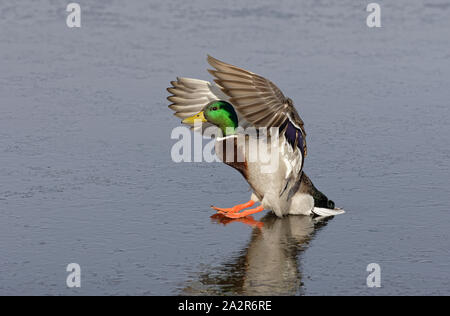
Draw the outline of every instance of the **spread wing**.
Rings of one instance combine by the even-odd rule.
[[[302,152],[303,156],[306,156],[307,148],[305,139],[306,135],[303,122],[296,110],[291,99],[285,97],[279,88],[269,80],[256,74],[218,60],[208,55],[208,62],[216,70],[207,70],[216,78],[214,81],[229,98],[230,102],[241,115],[250,123],[257,127],[280,127],[284,132],[289,141],[293,146],[297,145]]]
[[[221,89],[215,85],[203,80],[189,78],[177,77],[177,81],[171,81],[171,87],[167,88],[167,91],[172,94],[167,98],[171,103],[168,107],[175,112],[174,115],[182,119],[192,116],[203,110],[206,105],[212,101],[219,100],[229,101],[229,97],[221,91]],[[239,121],[239,125],[244,127],[248,125],[248,123],[238,112]],[[213,126],[211,123],[202,123],[202,133],[208,127]]]
[[[174,115],[182,119],[192,116],[201,111],[205,105],[214,100],[219,100],[223,98],[228,99],[228,97],[221,92],[218,88],[210,84],[210,82],[197,79],[177,77],[177,81],[171,81],[172,87],[167,88],[167,91],[172,94],[167,99],[173,103],[169,105],[169,108],[175,111]]]

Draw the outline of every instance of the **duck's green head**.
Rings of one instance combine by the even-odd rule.
[[[196,114],[183,120],[182,122],[188,124],[194,124],[195,121],[199,120],[202,122],[208,122],[215,125],[221,129],[224,136],[232,135],[236,133],[236,129],[238,126],[238,118],[236,113],[232,105],[225,101],[213,101],[204,107],[203,111]]]

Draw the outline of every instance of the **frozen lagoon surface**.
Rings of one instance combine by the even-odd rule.
[[[58,1],[1,3],[0,7],[0,294],[101,295],[259,294],[330,295],[450,294],[449,230],[450,220],[450,108],[450,5],[442,0],[382,2],[382,29],[369,29],[365,24],[365,4],[357,1],[276,1],[141,1],[82,1],[82,28],[67,28],[65,6]],[[266,213],[255,217],[266,222],[262,231],[235,221],[225,226],[211,218],[210,204],[226,207],[249,199],[248,185],[237,172],[219,163],[173,163],[170,156],[172,129],[180,124],[168,108],[166,87],[177,76],[208,79],[206,53],[272,79],[294,102],[307,127],[309,154],[304,168],[317,187],[348,212],[319,225],[304,217],[274,218]],[[77,289],[66,288],[66,266],[74,261],[82,268],[82,287]],[[381,267],[381,288],[366,287],[367,264],[378,263]]]

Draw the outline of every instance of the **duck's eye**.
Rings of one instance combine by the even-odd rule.
[[[213,107],[212,110],[215,111],[219,108],[216,107]]]

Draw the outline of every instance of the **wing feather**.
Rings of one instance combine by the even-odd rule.
[[[219,89],[214,90],[210,82],[197,79],[177,77],[177,81],[171,81],[172,87],[167,88],[167,91],[172,94],[167,98],[172,104],[168,107],[176,112],[174,115],[182,119],[186,118],[201,111],[205,105],[212,101],[227,98]]]
[[[208,55],[208,62],[215,70],[207,70],[215,77],[214,81],[221,89],[223,93],[230,97],[229,101],[235,108],[237,112],[241,113],[247,121],[257,127],[280,127],[288,121],[290,121],[294,127],[300,130],[302,142],[295,142],[303,145],[302,152],[306,156],[307,149],[305,140],[306,134],[304,128],[304,124],[294,106],[291,99],[285,97],[281,90],[273,83],[269,80],[259,75],[232,65],[225,63]]]
[[[207,81],[191,78],[177,77],[177,81],[171,81],[171,87],[167,88],[167,90],[171,95],[166,98],[171,102],[172,102],[168,107],[175,112],[174,115],[179,118],[182,119],[189,117],[198,113],[209,103],[216,100],[224,100],[229,102],[229,97],[221,91],[221,89],[215,85]],[[238,112],[239,120],[239,124],[244,127],[248,126],[248,122]],[[205,128],[212,126],[210,123],[204,123],[201,130],[202,134]],[[198,129],[192,129],[195,131],[201,131]]]

